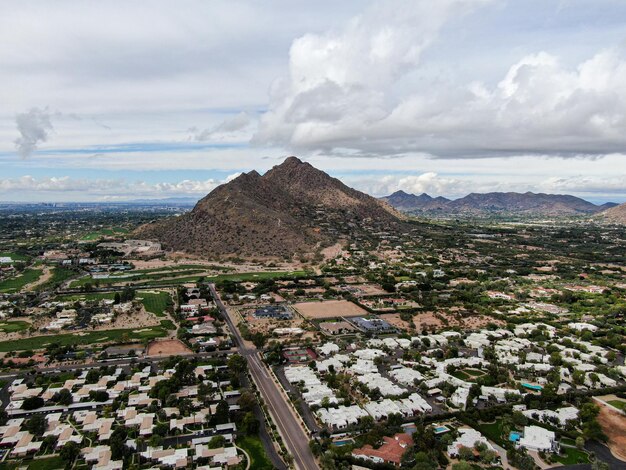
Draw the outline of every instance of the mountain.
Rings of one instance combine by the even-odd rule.
[[[388,202],[397,209],[410,213],[431,212],[435,211],[446,214],[460,214],[483,215],[498,213],[505,213],[531,215],[558,216],[588,215],[600,212],[607,208],[611,203],[599,206],[574,196],[537,193],[528,192],[524,193],[506,192],[472,193],[462,198],[454,200],[448,200],[444,198],[432,198],[426,194],[418,196],[397,192],[382,199]]]
[[[425,193],[419,195],[410,194],[400,190],[392,194],[381,199],[388,203],[393,207],[404,212],[437,210],[447,206],[445,205],[451,201],[449,199],[442,197],[438,197],[434,198]]]
[[[609,222],[620,224],[626,224],[626,203],[620,205],[616,205],[598,214],[598,216]]]
[[[320,247],[334,244],[340,239],[348,239],[368,233],[393,230],[402,224],[403,216],[389,205],[354,189],[295,157],[290,157],[261,176],[257,171],[242,174],[230,182],[218,187],[197,203],[192,211],[178,217],[167,219],[140,227],[136,236],[160,240],[167,249],[205,255],[233,255],[249,257],[263,257],[290,256],[296,253],[310,252]]]

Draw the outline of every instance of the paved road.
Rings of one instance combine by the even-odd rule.
[[[242,356],[247,359],[250,372],[266,404],[275,423],[278,428],[286,446],[294,459],[294,463],[299,470],[318,470],[319,467],[308,445],[309,439],[290,407],[287,397],[283,394],[260,359],[257,350],[252,348],[247,348],[238,330],[233,323],[218,295],[213,284],[209,284],[209,288],[218,308],[219,308],[236,340],[236,344]]]
[[[585,445],[585,449],[588,451],[594,452],[597,458],[609,464],[610,470],[622,470],[626,469],[626,462],[623,461],[617,458],[613,455],[608,447],[596,441],[588,441]]]

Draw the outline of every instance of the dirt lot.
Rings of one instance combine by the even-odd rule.
[[[161,340],[159,341],[154,341],[149,344],[146,351],[147,356],[160,356],[183,355],[193,354],[193,352],[188,348],[179,340]]]
[[[375,284],[359,284],[357,285],[352,285],[351,287],[358,289],[359,292],[356,293],[357,296],[373,296],[389,294],[379,286]]]
[[[614,455],[618,458],[626,461],[626,416],[622,415],[603,404],[597,402],[600,407],[600,413],[598,416],[598,421],[601,426],[603,431],[609,439],[608,445]]]
[[[487,316],[477,316],[459,319],[453,315],[446,313],[439,313],[437,317],[434,312],[419,313],[413,317],[413,322],[417,331],[437,329],[458,326],[470,329],[476,329],[484,327],[489,323],[492,322],[501,326],[505,323]],[[401,319],[399,313],[393,313],[389,314],[383,314],[379,316],[397,328],[404,329],[410,329],[409,324]],[[439,316],[447,320],[447,324],[438,317]]]
[[[307,302],[297,303],[293,305],[293,308],[297,310],[303,316],[310,319],[325,319],[339,317],[348,317],[363,316],[368,314],[368,312],[351,302],[343,300],[329,300],[331,301],[313,302]]]

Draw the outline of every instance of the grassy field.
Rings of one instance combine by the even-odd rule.
[[[585,452],[572,447],[562,447],[561,449],[564,455],[555,455],[555,460],[565,465],[572,465],[580,463],[588,463],[589,459],[588,454]]]
[[[30,323],[25,321],[0,321],[0,329],[3,333],[7,333],[16,332],[28,329],[30,327]]]
[[[626,412],[626,403],[625,401],[617,400],[609,400],[611,401],[606,402],[613,406],[621,410]]]
[[[28,261],[29,257],[25,255],[18,254],[14,252],[0,252],[0,257],[9,257],[13,260],[16,261]]]
[[[73,270],[61,267],[53,267],[52,270],[52,274],[50,279],[42,285],[38,286],[37,290],[48,290],[53,289],[61,285],[65,281],[78,274]]]
[[[162,320],[160,323],[161,327],[162,327],[168,330],[172,330],[176,329],[176,325],[170,320]]]
[[[241,437],[236,440],[236,444],[247,452],[250,457],[250,470],[272,470],[274,467],[266,454],[259,436],[247,436],[245,437]]]
[[[475,369],[464,369],[463,371],[470,376],[475,377],[479,377],[485,375],[485,372]]]
[[[0,292],[5,293],[12,293],[20,291],[23,287],[38,280],[42,273],[42,269],[25,269],[21,274],[15,277],[0,281]]]
[[[94,241],[106,236],[111,236],[120,235],[128,233],[127,229],[119,227],[113,227],[111,228],[106,228],[96,231],[88,233],[82,237],[81,241]]]
[[[476,370],[470,369],[465,369],[463,370],[458,370],[450,374],[459,379],[470,382],[475,382],[477,378],[484,375],[484,372]]]
[[[107,343],[137,340],[141,341],[146,340],[150,340],[168,335],[167,332],[163,327],[151,327],[139,329],[122,329],[98,331],[92,331],[81,334],[77,333],[42,336],[28,337],[17,340],[0,342],[0,352],[41,349],[52,343],[56,343],[63,346],[70,345],[85,345],[97,343]]]
[[[500,419],[496,419],[494,423],[481,423],[477,426],[477,430],[481,432],[485,436],[489,439],[493,441],[497,444],[501,446],[505,444],[505,440],[503,437],[502,423]]]
[[[100,300],[105,299],[114,300],[115,292],[109,292],[105,293],[88,293],[59,295],[54,300],[61,301],[69,301],[69,302],[86,300],[87,301]]]
[[[294,271],[290,272],[267,272],[245,273],[222,274],[214,276],[207,276],[206,279],[213,282],[227,281],[242,282],[267,280],[268,279],[291,278],[307,276],[309,274],[304,271]]]
[[[88,283],[100,285],[125,284],[132,284],[136,285],[145,284],[152,284],[160,280],[167,278],[173,278],[198,274],[194,279],[201,277],[200,274],[206,270],[200,269],[181,269],[183,270],[157,271],[140,272],[134,271],[130,271],[123,274],[113,275],[107,278],[99,279],[94,279],[90,276],[85,276],[72,282],[70,287],[79,287]],[[176,282],[173,279],[165,282]]]
[[[168,307],[173,305],[173,301],[169,292],[161,291],[157,293],[153,293],[144,291],[136,292],[136,298],[140,298],[146,310],[147,311],[161,317],[165,316],[165,312]]]
[[[201,279],[212,282],[229,281],[239,282],[254,281],[259,281],[269,279],[291,278],[307,276],[309,274],[304,271],[284,272],[231,273],[233,274],[222,274],[211,276],[205,276],[200,274],[202,271],[195,269],[185,269],[181,270],[168,272],[164,271],[152,271],[148,273],[144,272],[137,276],[123,278],[119,277],[113,277],[97,280],[99,285],[109,285],[117,283],[122,284],[131,284],[136,286],[147,285],[155,286],[190,283],[196,283]],[[72,282],[71,287],[79,287],[88,283],[97,283],[89,276],[87,276]],[[130,274],[135,273],[135,271],[131,271]]]
[[[50,470],[61,469],[65,468],[65,463],[61,457],[57,455],[57,456],[50,457],[32,460],[28,466],[28,470]]]

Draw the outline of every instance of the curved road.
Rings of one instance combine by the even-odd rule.
[[[300,470],[320,470],[308,444],[309,437],[302,428],[298,419],[293,413],[290,403],[287,402],[288,398],[283,394],[260,359],[255,348],[247,348],[244,341],[225,308],[218,295],[213,284],[209,284],[209,288],[218,308],[224,317],[235,339],[241,355],[246,358],[250,372],[263,398],[288,450],[293,458],[296,468]]]

